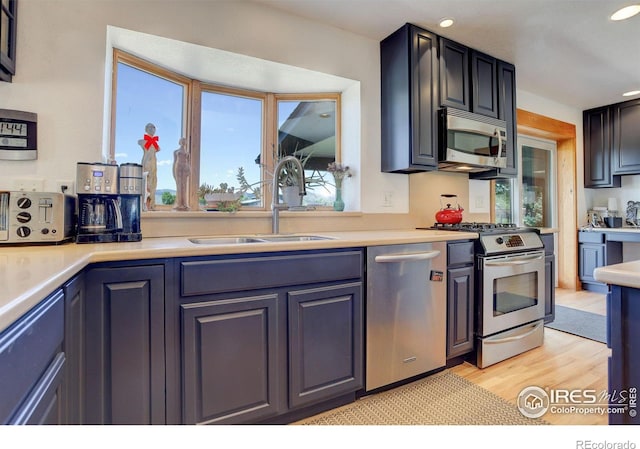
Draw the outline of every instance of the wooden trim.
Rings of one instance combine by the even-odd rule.
[[[191,174],[189,182],[189,206],[191,210],[199,210],[199,199],[198,195],[200,174],[200,154],[201,132],[201,82],[194,80],[191,85],[189,108],[190,112],[189,131],[189,136],[187,140],[188,150],[190,154],[191,168]]]
[[[577,272],[578,262],[577,237],[577,219],[576,215],[577,205],[576,191],[577,187],[576,148],[576,128],[574,124],[564,122],[528,111],[517,109],[517,129],[519,134],[555,140],[557,144],[557,178],[558,240],[556,250],[558,269],[558,287],[574,290],[581,290]]]

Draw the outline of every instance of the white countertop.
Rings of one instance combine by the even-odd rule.
[[[599,267],[594,270],[594,278],[598,281],[603,283],[635,288],[640,288],[640,260],[635,261],[625,262],[622,263],[606,266]]]
[[[580,231],[593,232],[613,232],[636,233],[640,233],[640,227],[624,227],[616,228],[598,227],[594,227],[584,226],[579,229]]]
[[[474,239],[478,237],[477,233],[430,230],[389,230],[387,231],[360,231],[304,233],[332,237],[334,239],[296,242],[251,243],[220,245],[200,245],[189,242],[189,237],[147,238],[139,242],[88,244],[79,244],[71,243],[55,246],[0,246],[0,328],[0,332],[79,272],[90,263],[129,260],[263,252],[322,249],[444,241]]]

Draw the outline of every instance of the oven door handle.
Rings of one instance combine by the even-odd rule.
[[[411,261],[421,261],[431,259],[437,257],[442,253],[438,250],[432,250],[434,251],[418,252],[415,253],[397,254],[379,255],[375,257],[375,262],[382,263],[397,263]]]
[[[520,258],[516,260],[500,261],[485,261],[485,266],[502,266],[519,265],[523,265],[528,263],[532,261],[541,260],[543,259],[543,256],[531,256],[533,257]]]
[[[483,344],[500,344],[513,341],[517,341],[525,338],[531,335],[540,329],[541,326],[544,326],[544,322],[542,321],[537,324],[529,331],[523,334],[494,340],[490,339],[485,340]]]

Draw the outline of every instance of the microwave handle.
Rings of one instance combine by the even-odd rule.
[[[502,157],[503,141],[501,135],[500,130],[496,128],[495,131],[495,136],[497,137],[498,141],[498,157]]]

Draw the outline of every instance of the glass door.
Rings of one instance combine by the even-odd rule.
[[[519,162],[518,177],[514,179],[502,179],[494,181],[493,187],[495,200],[494,213],[494,220],[498,223],[515,223],[521,226],[540,227],[556,227],[556,142],[549,140],[518,135],[517,142],[517,158]]]

